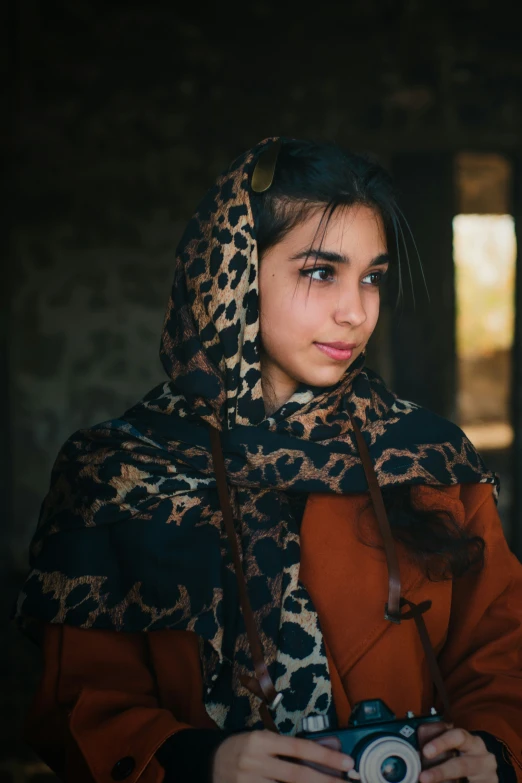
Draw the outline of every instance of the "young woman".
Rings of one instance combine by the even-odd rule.
[[[420,607],[451,705],[451,719],[421,753],[435,764],[420,773],[422,783],[467,779],[475,783],[522,782],[522,568],[506,545],[495,506],[496,481],[458,427],[394,395],[364,363],[365,349],[379,318],[380,287],[391,265],[400,264],[402,222],[387,175],[378,165],[329,145],[271,138],[243,155],[213,186],[188,225],[177,252],[174,281],[162,337],[161,356],[168,379],[122,417],[74,434],[60,452],[32,547],[30,573],[19,600],[18,621],[42,635],[46,668],[26,725],[26,738],[63,781],[132,782],[315,783],[360,777],[349,755],[297,736],[303,716],[326,716],[343,729],[356,702],[381,698],[398,717],[444,710],[417,626],[383,606],[402,582],[403,607]],[[233,561],[226,526],[228,496],[240,555]],[[379,771],[380,781],[404,781],[393,761]],[[250,623],[237,575],[242,565],[255,628]],[[382,539],[383,513],[391,526],[392,542]],[[228,488],[218,474],[222,456]]]

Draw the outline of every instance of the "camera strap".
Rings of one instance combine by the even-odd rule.
[[[447,692],[433,647],[431,643],[424,619],[423,614],[431,608],[432,602],[428,600],[418,604],[401,597],[401,585],[400,572],[395,543],[386,511],[381,491],[367,445],[355,420],[350,413],[350,418],[355,434],[357,444],[381,535],[383,539],[388,571],[389,590],[384,615],[386,620],[398,624],[403,620],[414,619],[433,681],[443,705],[446,719],[450,719],[451,709]]]
[[[264,659],[262,647],[250,602],[239,550],[227,482],[220,432],[212,426],[210,432],[211,449],[220,505],[238,586],[239,599],[255,672],[255,677],[240,676],[241,684],[261,700],[260,714],[266,729],[279,733],[270,713],[282,699],[282,694],[276,691]],[[417,604],[401,597],[401,586],[400,571],[395,544],[386,512],[382,495],[367,446],[356,422],[350,414],[360,456],[384,546],[388,571],[388,600],[385,606],[385,619],[398,625],[403,620],[414,619],[433,681],[444,707],[446,720],[450,718],[450,706],[448,696],[424,620],[423,615],[431,606],[430,600]]]

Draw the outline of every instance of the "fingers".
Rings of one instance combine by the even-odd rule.
[[[487,752],[484,742],[480,737],[471,734],[463,729],[453,728],[433,739],[424,747],[423,752],[427,759],[433,759],[437,756],[449,750],[457,750],[463,753],[468,753],[475,754]]]
[[[354,765],[353,759],[349,756],[338,751],[324,746],[316,742],[299,738],[271,734],[269,737],[262,737],[263,741],[270,743],[270,750],[267,751],[272,755],[285,756],[294,759],[314,763],[335,770],[346,772],[352,769]],[[268,734],[267,731],[262,734]]]
[[[322,772],[298,763],[285,761],[271,756],[265,765],[262,773],[264,777],[271,781],[278,781],[278,783],[336,783],[344,777],[340,772],[330,774],[326,771]]]
[[[292,756],[301,760],[318,764],[342,772],[346,772],[354,768],[354,760],[349,756],[336,750],[326,747],[314,741],[295,738],[290,738],[293,745]]]
[[[467,778],[474,783],[489,783],[495,776],[497,766],[495,757],[489,753],[482,739],[462,729],[452,728],[429,742],[423,749],[423,753],[427,759],[432,760],[449,751],[455,750],[459,752],[459,756],[444,761],[436,766],[422,772],[419,779],[421,783],[445,783],[463,778]]]
[[[471,783],[489,783],[496,778],[496,769],[497,767],[495,757],[491,754],[487,753],[484,755],[464,755],[453,758],[437,766],[422,772],[419,779],[421,783],[446,783],[449,781],[457,781],[463,778],[468,778]]]

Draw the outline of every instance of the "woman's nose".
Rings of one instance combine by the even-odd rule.
[[[355,327],[360,326],[365,322],[367,316],[360,293],[352,291],[344,294],[338,301],[334,314],[334,320],[339,324],[349,324]]]

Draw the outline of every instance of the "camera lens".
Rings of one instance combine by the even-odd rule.
[[[394,735],[368,736],[368,742],[356,760],[356,767],[361,777],[361,783],[417,783],[421,770],[421,765],[419,753],[410,743]]]
[[[382,762],[380,771],[383,779],[389,783],[402,783],[407,775],[407,766],[404,760],[397,756],[390,756]]]

